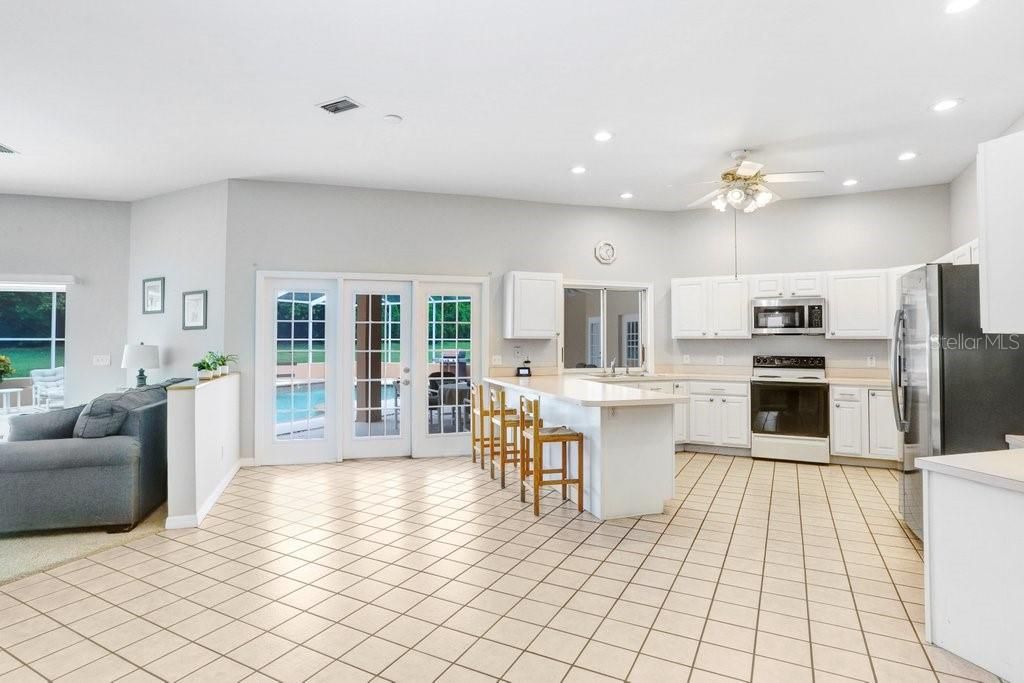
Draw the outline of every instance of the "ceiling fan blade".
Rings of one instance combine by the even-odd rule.
[[[763,164],[747,160],[745,160],[740,163],[734,174],[740,177],[751,177],[757,174],[764,166]]]
[[[765,182],[774,183],[801,182],[817,181],[825,177],[824,171],[808,171],[806,172],[794,172],[766,174],[764,177]]]
[[[687,208],[693,208],[699,206],[708,202],[713,199],[722,192],[723,188],[718,186],[716,189],[697,200],[687,205]]]

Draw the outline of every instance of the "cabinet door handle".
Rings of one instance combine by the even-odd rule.
[[[876,392],[875,391],[871,391],[870,394],[872,396],[876,396]]]
[[[835,405],[836,408],[840,407],[840,403],[837,402]]]
[[[713,403],[715,399],[712,396],[710,399],[709,397],[709,402],[712,402]]]

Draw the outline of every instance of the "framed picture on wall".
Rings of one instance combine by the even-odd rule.
[[[161,314],[165,312],[165,278],[160,277],[144,279],[142,288],[143,302],[143,314]]]
[[[207,325],[207,290],[198,290],[194,291],[184,292],[182,296],[182,330],[193,330],[206,329]]]

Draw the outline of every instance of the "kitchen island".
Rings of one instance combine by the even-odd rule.
[[[1024,623],[1024,546],[1019,542],[1021,521],[1024,517],[1024,448],[921,458],[915,460],[923,473],[925,572],[925,628],[927,640],[1009,681],[1024,681],[1024,651],[1020,646]]]
[[[601,520],[662,513],[666,502],[674,496],[675,444],[673,436],[673,406],[687,399],[674,395],[562,375],[525,378],[485,378],[484,383],[505,388],[507,406],[518,408],[520,395],[540,399],[541,414],[546,426],[566,426],[584,434],[584,509]],[[555,462],[546,452],[545,467],[554,466]],[[570,457],[570,478],[576,475],[574,461]]]

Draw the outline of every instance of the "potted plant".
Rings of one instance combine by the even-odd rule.
[[[217,366],[219,375],[225,375],[229,374],[229,363],[237,362],[238,358],[237,355],[229,354],[228,355],[222,354],[212,354],[211,360],[215,362]]]
[[[205,357],[194,363],[193,366],[197,371],[197,378],[200,380],[208,380],[213,378],[213,368],[208,359]]]
[[[212,371],[213,377],[219,377],[222,373],[220,367],[220,356],[216,353],[210,350],[203,358],[207,363]]]
[[[5,376],[10,376],[14,374],[15,369],[11,363],[10,358],[4,355],[0,355],[0,382],[2,382]]]

